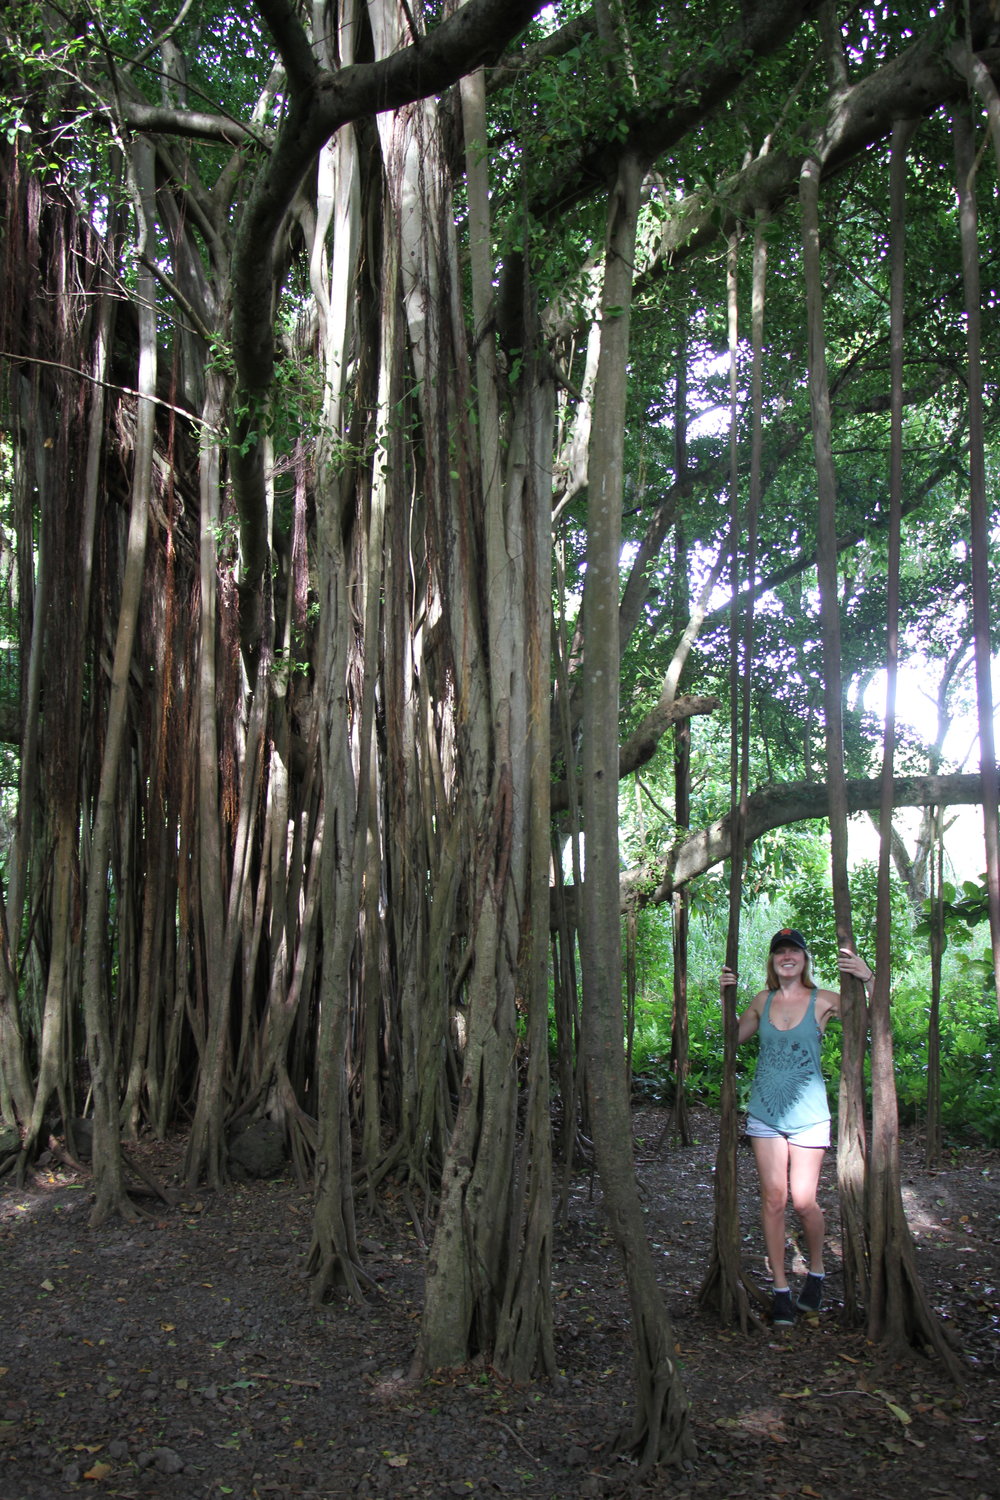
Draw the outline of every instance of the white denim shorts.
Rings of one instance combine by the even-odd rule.
[[[823,1149],[829,1147],[831,1140],[830,1121],[826,1120],[797,1131],[789,1132],[779,1130],[750,1115],[746,1123],[746,1135],[752,1138],[783,1138],[797,1146]]]

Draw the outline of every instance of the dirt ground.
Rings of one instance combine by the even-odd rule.
[[[828,1268],[829,1305],[818,1320],[744,1336],[699,1311],[696,1300],[711,1231],[716,1122],[708,1112],[695,1115],[696,1144],[683,1149],[663,1139],[664,1115],[640,1109],[634,1120],[645,1206],[692,1408],[698,1458],[693,1466],[642,1478],[607,1447],[632,1408],[631,1359],[621,1269],[602,1222],[599,1190],[586,1174],[577,1177],[556,1241],[554,1271],[558,1377],[516,1389],[480,1367],[407,1385],[421,1299],[423,1256],[402,1204],[387,1198],[376,1217],[359,1211],[365,1263],[382,1290],[369,1307],[311,1307],[302,1269],[310,1234],[311,1196],[292,1176],[182,1197],[174,1209],[147,1199],[148,1218],[90,1231],[88,1180],[53,1161],[24,1189],[0,1189],[0,1500],[51,1500],[79,1494],[164,1500],[427,1496],[620,1497],[805,1497],[810,1500],[911,1496],[977,1500],[1000,1496],[1000,1151],[957,1149],[939,1173],[923,1169],[919,1140],[904,1141],[904,1193],[925,1287],[963,1356],[967,1377],[959,1388],[927,1357],[888,1360],[838,1321],[840,1279],[836,1232]],[[740,1148],[745,1267],[764,1281],[752,1159]],[[182,1141],[142,1145],[141,1162],[163,1183],[175,1182]],[[823,1196],[835,1231],[833,1161],[827,1155]]]

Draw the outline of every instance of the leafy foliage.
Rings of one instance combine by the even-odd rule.
[[[943,942],[946,949],[952,944],[955,962],[972,979],[977,977],[988,994],[994,991],[994,970],[989,944],[983,951],[981,956],[975,957],[968,950],[972,945],[975,928],[988,921],[989,915],[986,877],[984,873],[979,881],[967,880],[961,886],[961,896],[954,884],[945,881],[941,894],[941,908],[943,920]],[[932,902],[929,898],[924,904],[923,912],[915,930],[916,936],[925,939],[930,939],[934,919]]]
[[[955,1140],[979,1139],[1000,1146],[1000,1022],[993,994],[985,989],[979,963],[953,947],[946,959],[941,1014],[941,1111],[945,1131]],[[894,890],[892,1013],[896,1084],[901,1120],[918,1126],[924,1118],[927,1096],[927,1039],[930,1004],[929,959],[918,943],[919,924],[914,924],[908,906]],[[644,912],[639,921],[639,985],[633,1057],[636,1095],[666,1105],[672,1100],[675,1082],[670,1056],[671,1001],[669,924],[661,912]],[[725,941],[725,910],[702,910],[691,933],[689,994],[690,1068],[687,1083],[690,1096],[712,1106],[720,1100],[723,1040],[717,976]],[[741,996],[748,999],[763,972],[768,940],[780,919],[810,924],[832,920],[824,902],[807,896],[793,905],[791,899],[776,906],[758,902],[747,914],[741,946]],[[832,1112],[838,1108],[835,1081],[840,1065],[840,1029],[830,1026],[822,1047]],[[821,961],[824,982],[835,983],[835,948],[817,926],[805,927]],[[752,1079],[756,1045],[751,1042],[739,1050],[737,1087],[739,1106],[745,1108]],[[866,911],[875,891],[870,866],[854,874],[858,915]],[[799,891],[813,888],[805,881]]]

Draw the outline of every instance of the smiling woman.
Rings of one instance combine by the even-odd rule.
[[[824,1153],[830,1142],[830,1111],[821,1064],[821,1041],[830,1018],[840,1018],[840,994],[815,986],[806,940],[798,930],[783,927],[771,939],[767,969],[767,989],[759,992],[738,1019],[738,1041],[760,1035],[760,1053],[749,1104],[746,1132],[752,1143],[760,1182],[762,1225],[773,1286],[771,1314],[775,1326],[791,1326],[797,1309],[817,1314],[823,1299],[825,1218],[816,1196]],[[785,1267],[785,1220],[789,1195],[804,1232],[809,1260],[809,1272],[793,1305]],[[864,960],[842,949],[838,958],[840,971],[853,974],[869,988],[875,977]],[[727,991],[735,988],[736,974],[724,967],[719,980],[724,1005]]]

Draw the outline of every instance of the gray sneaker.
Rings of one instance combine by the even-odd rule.
[[[801,1311],[816,1313],[820,1310],[823,1298],[824,1277],[809,1272],[800,1289],[795,1303]]]
[[[771,1310],[771,1320],[773,1325],[779,1327],[793,1326],[795,1319],[795,1313],[789,1289],[773,1292]]]

